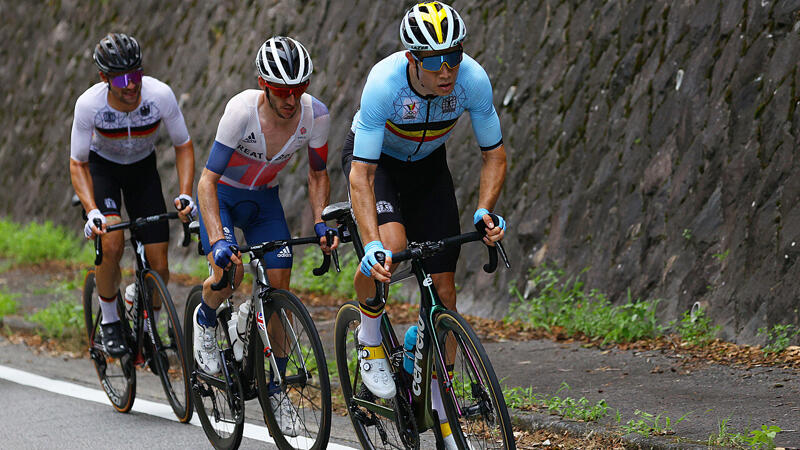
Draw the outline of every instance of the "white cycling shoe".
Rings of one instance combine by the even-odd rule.
[[[200,305],[194,310],[193,321],[193,336],[194,358],[197,365],[203,372],[212,375],[219,373],[221,369],[221,362],[219,349],[216,337],[216,327],[207,327],[197,322]]]
[[[383,347],[380,345],[374,347],[359,345],[358,350],[360,374],[364,384],[372,394],[379,398],[388,399],[393,398],[396,394],[396,388]]]
[[[301,427],[300,418],[294,406],[289,400],[286,394],[279,392],[269,397],[274,414],[275,419],[282,433],[287,436],[296,437],[299,433]]]

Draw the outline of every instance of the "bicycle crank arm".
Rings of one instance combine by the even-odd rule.
[[[393,421],[397,420],[396,419],[396,413],[394,409],[385,407],[366,400],[361,399],[357,397],[353,397],[352,400],[353,404],[360,406],[370,411],[379,415],[387,418]]]

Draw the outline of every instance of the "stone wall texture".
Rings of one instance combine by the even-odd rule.
[[[696,301],[704,302],[726,338],[744,342],[755,341],[757,327],[779,323],[797,323],[800,286],[800,180],[795,150],[798,145],[800,85],[800,0],[648,0],[558,1],[452,0],[468,25],[467,51],[484,66],[492,79],[510,163],[506,185],[497,209],[510,223],[507,245],[514,268],[489,276],[480,271],[486,252],[478,246],[464,247],[458,279],[461,310],[496,317],[508,311],[508,282],[522,284],[530,266],[554,262],[573,275],[588,267],[583,276],[587,283],[620,302],[628,298],[662,298],[658,313],[664,321],[676,318]],[[377,60],[399,49],[398,21],[409,2],[352,0],[198,1],[35,0],[22,2],[0,0],[0,102],[0,213],[18,220],[49,219],[80,228],[77,213],[68,206],[71,191],[68,173],[69,136],[75,99],[98,78],[90,54],[95,43],[108,31],[128,32],[143,44],[145,71],[170,84],[181,102],[197,151],[198,174],[204,163],[227,99],[243,89],[257,86],[252,60],[259,45],[272,34],[292,35],[311,50],[316,69],[310,92],[328,104],[333,118],[330,161],[333,202],[347,198],[339,163],[340,150],[368,71]],[[465,229],[475,208],[480,156],[466,116],[447,146]],[[305,186],[305,154],[281,175],[281,193],[293,231],[298,234],[312,231]],[[157,151],[167,198],[175,194],[174,154],[164,132]]]

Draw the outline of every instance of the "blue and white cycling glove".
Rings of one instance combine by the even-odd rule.
[[[374,253],[383,252],[387,258],[391,258],[392,252],[384,248],[380,241],[370,241],[364,248],[365,254],[361,261],[360,270],[365,276],[370,277],[372,267],[378,263]]]
[[[335,234],[338,231],[334,228],[329,227],[325,222],[319,222],[314,225],[314,229],[315,233],[318,238],[322,238],[326,233],[328,230],[332,230]]]
[[[186,194],[181,194],[174,199],[174,203],[180,204],[180,200],[187,200],[188,204],[187,206],[191,208],[190,212],[192,220],[193,219],[197,218],[197,207],[191,196]]]
[[[87,217],[87,221],[84,228],[84,233],[86,238],[89,239],[93,234],[92,227],[94,224],[94,219],[100,219],[101,224],[105,224],[106,220],[105,216],[101,213],[99,209],[95,208],[88,212]]]
[[[477,224],[483,221],[483,216],[488,214],[492,214],[488,210],[484,208],[480,208],[474,213],[473,220],[474,224]],[[501,216],[497,214],[492,215],[498,217],[495,226],[499,226],[504,232],[506,229],[506,222]]]
[[[212,244],[211,252],[215,265],[223,269],[230,264],[233,253],[231,249],[231,243],[225,239],[221,239]]]

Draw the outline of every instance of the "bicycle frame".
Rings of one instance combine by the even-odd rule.
[[[246,326],[247,334],[240,336],[243,346],[243,354],[241,362],[241,373],[247,385],[243,386],[246,399],[254,398],[257,394],[255,383],[256,379],[254,353],[256,349],[256,340],[251,341],[251,327],[255,326],[261,339],[262,350],[269,359],[271,367],[278,368],[268,333],[268,325],[265,320],[266,315],[264,309],[265,302],[270,301],[271,292],[277,290],[270,285],[263,260],[263,252],[289,245],[299,245],[319,242],[315,236],[306,238],[297,238],[281,241],[272,241],[250,247],[246,246],[240,248],[243,253],[251,252],[252,257],[249,264],[255,275],[255,279],[251,296],[245,301],[250,303]],[[228,344],[228,352],[232,349],[232,340],[228,330],[227,323],[233,311],[233,305],[230,297],[224,301],[225,308],[218,312],[218,317]],[[233,288],[233,271],[226,270],[218,283],[212,285],[212,289],[220,289],[226,284],[230,284]],[[328,270],[331,256],[325,255],[322,266],[314,270],[315,274],[321,275]],[[307,373],[300,349],[296,347],[289,350],[297,353],[298,359],[303,365],[303,372]],[[284,380],[279,370],[273,370],[273,376],[277,384],[282,384]],[[290,325],[286,331],[291,334],[292,342],[297,342],[297,337]],[[225,364],[222,364],[226,380],[229,385],[231,381]],[[214,382],[214,378],[207,375],[200,374],[208,382]],[[282,319],[286,319],[285,313],[281,311]],[[333,239],[333,235],[328,235],[329,242]],[[337,261],[335,269],[339,270]]]
[[[398,340],[390,321],[388,312],[384,312],[381,324],[384,348],[393,368],[395,379],[406,388],[406,399],[412,407],[419,433],[438,426],[439,422],[433,415],[431,404],[431,377],[435,363],[437,373],[445,376],[443,384],[448,395],[454,396],[451,381],[447,375],[445,356],[445,343],[440,343],[434,329],[436,316],[446,309],[437,293],[430,275],[424,270],[422,245],[410,243],[407,249],[394,256],[393,261],[400,262],[410,258],[411,265],[410,272],[417,280],[421,295],[417,339],[414,349],[413,370],[410,379],[410,388],[402,379],[404,371],[402,362],[405,349]],[[359,260],[364,256],[363,245],[359,237],[354,219],[346,202],[342,202],[328,206],[321,217],[325,220],[335,219],[339,225],[339,235],[344,243],[352,239]],[[353,403],[395,421],[396,412],[389,408],[353,396]],[[498,242],[497,247],[489,247],[489,263],[483,267],[486,272],[494,272],[497,262],[497,251],[499,251],[506,266],[510,267],[502,247]],[[438,241],[440,245],[481,240],[482,233],[467,233]],[[385,303],[385,289],[381,283],[376,282],[376,293]],[[406,279],[407,273],[394,273],[390,284]],[[354,379],[353,393],[357,391],[356,380]],[[475,361],[468,361],[475,369]],[[458,405],[455,396],[452,403]]]

